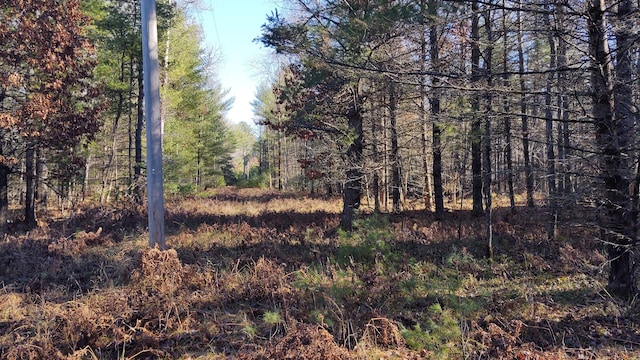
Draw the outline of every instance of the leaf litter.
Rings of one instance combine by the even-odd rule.
[[[588,209],[574,208],[566,213],[557,239],[546,240],[543,209],[519,208],[514,216],[506,209],[496,209],[494,262],[484,259],[484,220],[470,216],[469,210],[454,210],[442,220],[418,210],[385,216],[363,214],[352,235],[338,231],[340,199],[261,190],[223,188],[197,198],[167,200],[168,251],[147,248],[144,209],[133,206],[85,206],[34,231],[5,236],[0,245],[0,358],[13,359],[417,359],[632,359],[640,357],[640,332],[637,301],[624,302],[610,296],[605,289],[607,271],[603,245],[595,241],[597,229],[577,226],[576,213],[584,219],[593,216]]]

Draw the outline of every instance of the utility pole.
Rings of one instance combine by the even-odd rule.
[[[143,71],[144,102],[145,106],[147,148],[147,187],[148,209],[149,244],[152,248],[157,245],[162,250],[166,249],[165,236],[163,186],[162,155],[162,131],[160,107],[160,90],[158,55],[156,4],[155,0],[141,0],[142,31]]]

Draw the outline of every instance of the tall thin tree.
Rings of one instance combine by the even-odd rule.
[[[149,234],[149,245],[153,247],[158,246],[162,251],[166,248],[164,228],[164,205],[162,159],[162,140],[160,110],[160,85],[159,75],[156,7],[155,0],[142,0],[142,27],[144,75],[145,109],[147,120],[147,187]]]

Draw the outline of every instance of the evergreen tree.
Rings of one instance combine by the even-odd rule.
[[[168,188],[181,189],[199,188],[221,183],[215,178],[221,175],[226,156],[231,151],[227,139],[228,133],[224,118],[231,105],[231,100],[226,98],[227,94],[212,78],[209,70],[215,65],[210,54],[201,49],[203,40],[200,28],[181,15],[174,19],[170,39],[171,46],[165,84],[162,90],[165,121],[165,161],[167,165],[165,172]]]

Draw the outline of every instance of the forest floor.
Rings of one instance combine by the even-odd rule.
[[[188,199],[166,201],[167,251],[148,249],[144,208],[131,206],[86,206],[28,233],[19,229],[0,240],[0,359],[518,359],[640,359],[640,318],[638,302],[625,303],[609,295],[605,289],[607,268],[602,244],[596,240],[597,227],[588,225],[594,215],[582,208],[564,208],[556,240],[546,241],[545,209],[519,207],[513,216],[508,209],[496,209],[494,219],[494,261],[486,260],[485,219],[473,217],[468,210],[453,210],[438,222],[433,215],[417,209],[389,216],[363,216],[351,234],[338,231],[340,200],[263,190],[226,188]]]

